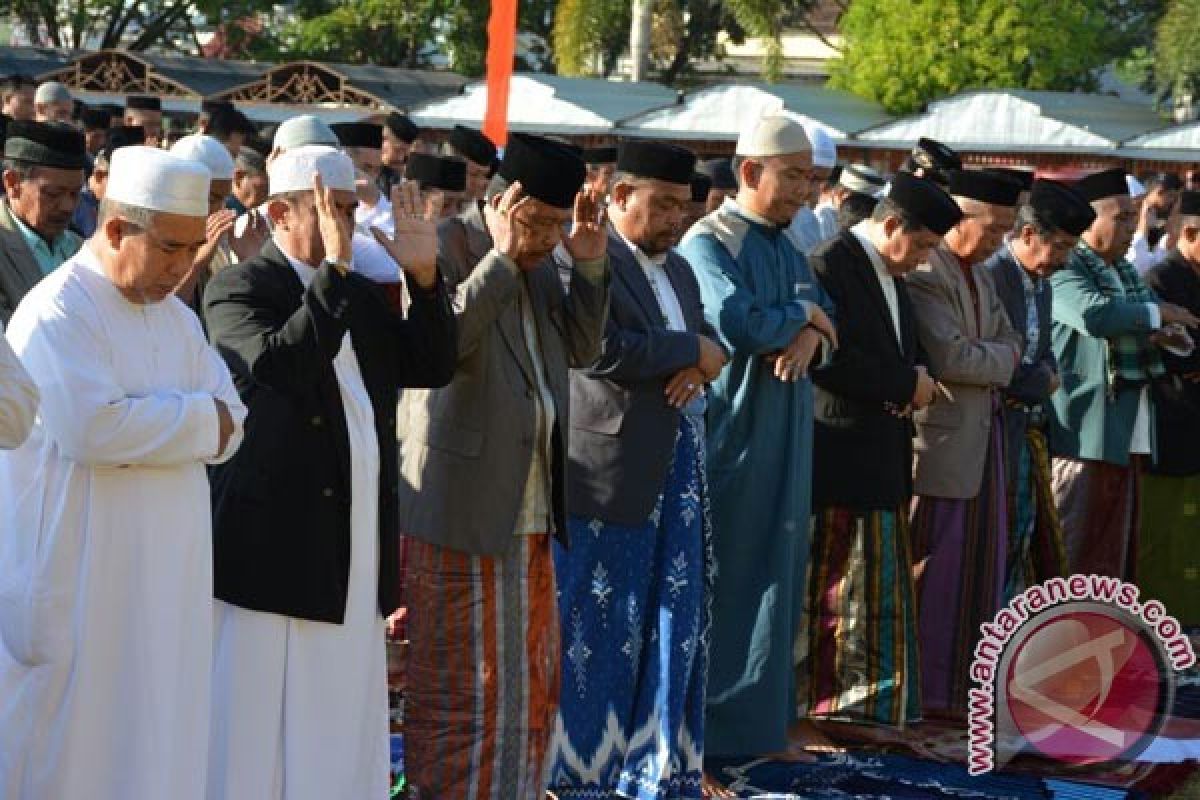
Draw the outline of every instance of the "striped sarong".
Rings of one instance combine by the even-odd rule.
[[[913,556],[918,602],[918,621],[921,657],[923,709],[926,714],[955,717],[965,716],[970,682],[969,668],[982,623],[991,620],[1002,605],[1008,532],[1008,503],[1004,454],[1003,414],[994,414],[979,495],[973,498],[955,499],[920,496],[915,499],[913,518]]]
[[[1045,433],[1035,427],[1027,427],[1018,452],[1007,454],[1016,461],[1016,479],[1009,488],[1009,511],[1011,523],[1006,564],[1005,603],[1030,586],[1066,574],[1067,562],[1063,531],[1053,492],[1049,453]]]
[[[543,800],[545,793],[545,757],[559,698],[559,627],[550,537],[543,534],[516,537],[508,553],[501,557],[472,556],[414,539],[409,541],[407,586],[410,650],[405,726],[406,774],[414,798],[426,800]]]
[[[1140,518],[1140,456],[1131,456],[1130,464],[1125,466],[1099,461],[1081,461],[1057,457],[1053,461],[1053,488],[1057,507],[1062,522],[1069,570],[1073,574],[1098,574],[1133,580],[1136,563],[1137,543]]]
[[[907,511],[859,511],[842,508],[819,509],[814,517],[808,589],[806,657],[801,666],[802,698],[810,715],[849,719],[901,727],[920,718],[921,710],[917,645],[916,602],[913,583]]]

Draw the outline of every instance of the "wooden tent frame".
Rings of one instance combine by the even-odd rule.
[[[391,110],[391,104],[354,86],[350,78],[328,65],[310,61],[297,61],[273,66],[257,79],[213,95],[214,99],[228,100],[237,103],[306,106],[349,106],[370,109],[380,112]]]
[[[200,97],[199,94],[180,83],[157,73],[152,64],[127,51],[111,49],[81,55],[65,66],[38,76],[38,81],[57,81],[72,89],[83,92],[119,94],[141,94],[192,100]]]

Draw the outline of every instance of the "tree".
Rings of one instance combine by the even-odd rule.
[[[1168,99],[1189,117],[1191,108],[1200,93],[1200,0],[1173,0],[1159,23],[1154,48],[1154,82],[1161,96]]]
[[[831,84],[880,103],[892,113],[910,113],[936,98],[972,88],[1094,89],[1097,70],[1113,60],[1114,39],[1100,0],[853,0],[839,26],[846,42],[843,56],[832,65]]]
[[[158,47],[199,54],[200,47],[192,16],[198,13],[213,22],[237,19],[270,7],[270,0],[58,0],[0,0],[0,13],[7,14],[20,23],[34,44],[59,48],[82,49],[122,48],[137,51]]]

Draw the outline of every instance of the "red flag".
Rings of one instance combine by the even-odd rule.
[[[492,7],[488,27],[487,76],[487,104],[482,131],[499,147],[503,147],[506,141],[509,92],[515,54],[517,11],[518,0],[492,0]]]

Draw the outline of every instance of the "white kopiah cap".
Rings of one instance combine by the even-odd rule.
[[[213,137],[202,134],[192,134],[181,138],[169,151],[173,155],[202,164],[210,171],[212,180],[233,180],[234,161],[226,146]]]
[[[279,125],[274,136],[273,143],[273,148],[285,150],[308,145],[318,145],[339,146],[338,138],[329,125],[314,115],[301,115],[296,117],[289,118]]]
[[[184,159],[159,149],[142,146],[126,146],[113,151],[110,162],[106,198],[129,206],[160,212],[196,217],[207,217],[210,174],[206,167],[194,161]]]
[[[803,126],[799,123],[783,115],[770,115],[761,118],[750,127],[742,132],[738,139],[735,153],[740,156],[766,156],[785,155],[812,151],[812,146]]]
[[[312,190],[314,175],[319,173],[325,187],[336,190],[355,191],[355,170],[350,157],[333,147],[319,145],[310,145],[287,150],[274,159],[268,169],[269,189],[271,197],[290,192]]]
[[[38,85],[35,92],[35,103],[44,103],[71,102],[73,99],[67,87],[61,83],[54,81],[47,81]]]
[[[812,151],[813,166],[820,168],[833,168],[837,162],[837,156],[836,145],[833,139],[826,130],[815,125],[805,126],[806,133],[811,143]]]

